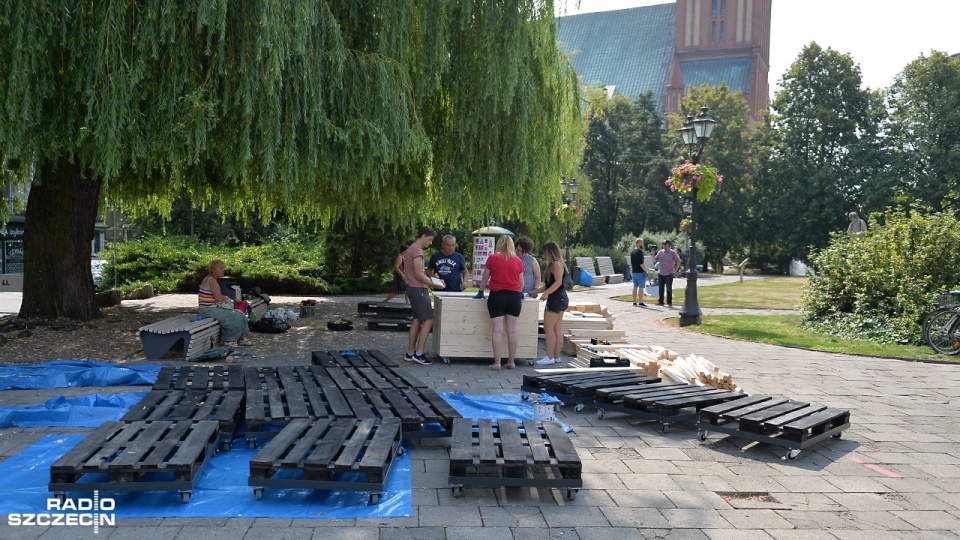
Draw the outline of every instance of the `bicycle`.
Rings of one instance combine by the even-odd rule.
[[[922,329],[924,339],[931,348],[940,354],[955,355],[960,353],[960,291],[952,291],[948,293],[939,295],[934,304],[934,310],[924,318]]]

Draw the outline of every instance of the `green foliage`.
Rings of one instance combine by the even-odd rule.
[[[921,319],[930,311],[932,296],[960,285],[956,269],[960,267],[960,224],[952,215],[945,213],[923,214],[916,212],[889,211],[871,216],[869,230],[863,235],[837,233],[832,235],[830,245],[816,253],[812,260],[818,274],[810,278],[810,287],[802,306],[804,321],[821,331],[845,337],[866,339],[882,343],[921,343]]]

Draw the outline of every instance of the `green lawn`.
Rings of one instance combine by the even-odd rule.
[[[687,330],[736,339],[811,350],[867,356],[898,358],[911,360],[960,362],[959,357],[936,354],[930,347],[906,345],[884,345],[866,341],[846,339],[816,333],[803,327],[800,314],[710,315],[708,311],[703,318],[703,325],[686,326]],[[807,279],[802,277],[772,277],[738,282],[698,287],[698,302],[701,308],[783,309],[788,310],[797,309],[801,302]],[[679,288],[674,290],[674,306],[682,306],[684,299],[684,290]],[[614,299],[628,302],[632,301],[631,296],[621,296]],[[677,325],[678,318],[671,318],[669,322]],[[709,277],[699,283],[709,282]]]
[[[703,308],[785,309],[796,309],[802,300],[802,288],[809,281],[804,277],[771,277],[738,282],[697,287],[698,304]],[[673,293],[673,304],[678,307],[683,304],[685,297],[685,289],[675,287]],[[617,296],[616,300],[632,302],[632,296]],[[698,281],[698,285],[709,283],[710,277],[704,278],[702,275]]]

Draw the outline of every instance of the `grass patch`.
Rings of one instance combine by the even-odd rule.
[[[709,315],[703,317],[703,324],[684,327],[688,330],[740,340],[826,352],[865,356],[883,357],[925,361],[960,362],[957,357],[937,354],[928,347],[908,345],[886,345],[860,340],[853,340],[819,334],[803,327],[799,315]],[[678,319],[674,318],[668,321],[672,324],[678,324]]]
[[[726,283],[702,287],[698,286],[697,291],[698,304],[703,308],[777,309],[797,309],[803,297],[803,287],[807,285],[808,279],[804,277],[769,277],[761,279],[753,279],[742,282]],[[684,289],[675,287],[673,293],[673,304],[678,307],[684,303],[685,295]],[[623,295],[615,297],[616,300],[632,302],[632,296]],[[698,284],[710,280],[701,275]]]

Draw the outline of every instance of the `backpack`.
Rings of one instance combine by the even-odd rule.
[[[564,272],[562,286],[565,291],[570,291],[574,288],[574,283],[569,273],[565,270]]]

